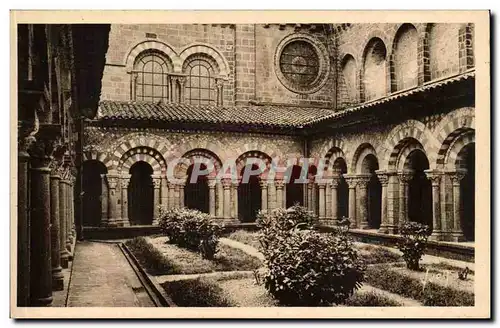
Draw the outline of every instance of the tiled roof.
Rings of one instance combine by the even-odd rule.
[[[301,127],[303,123],[322,117],[332,115],[333,111],[328,109],[278,106],[243,106],[233,107],[199,106],[175,103],[161,103],[121,101],[101,101],[99,105],[98,111],[96,119],[103,120],[157,121],[162,122],[231,124],[238,125],[253,125],[273,127]]]
[[[410,96],[415,94],[422,93],[438,88],[464,80],[475,78],[475,71],[472,70],[458,75],[438,80],[428,82],[423,85],[404,90],[398,92],[382,98],[363,103],[359,105],[347,108],[343,110],[336,111],[329,115],[314,118],[309,121],[304,123],[304,125],[311,125],[328,120],[337,120],[366,108],[374,107],[379,105],[388,103],[398,99]]]

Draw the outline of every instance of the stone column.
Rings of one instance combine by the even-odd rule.
[[[21,139],[21,132],[19,132],[20,138],[18,153],[18,166],[17,197],[18,201],[17,214],[18,215],[17,222],[18,237],[17,244],[17,305],[20,306],[28,306],[30,294],[30,241],[29,188],[29,163],[30,157],[27,151],[29,145],[26,141],[31,142],[35,139]]]
[[[238,200],[238,187],[239,183],[238,181],[234,181],[232,184],[231,192],[232,202],[232,217],[236,219],[238,219],[239,215]]]
[[[437,171],[426,170],[425,172],[427,177],[431,182],[432,186],[432,204],[433,226],[432,233],[429,239],[437,240],[441,240],[442,237],[441,222],[440,184],[441,183],[442,173]]]
[[[70,253],[66,247],[67,235],[67,196],[67,181],[61,179],[59,182],[59,208],[60,230],[60,260],[61,266],[65,269],[69,267]]]
[[[216,192],[217,204],[216,215],[218,218],[222,218],[224,215],[224,195],[223,197],[224,192],[223,185],[221,181],[219,179],[216,184],[216,188],[217,194]]]
[[[115,227],[119,225],[120,215],[118,211],[118,203],[117,190],[116,190],[118,182],[119,176],[107,174],[108,188],[108,226]],[[121,206],[120,209],[121,211]]]
[[[161,199],[160,203],[162,207],[166,208],[169,206],[168,201],[168,196],[169,192],[168,189],[168,185],[167,180],[165,176],[162,176],[161,179]]]
[[[73,223],[72,214],[72,204],[73,206],[72,199],[73,187],[72,178],[70,175],[67,180],[67,192],[66,196],[67,206],[67,217],[66,230],[67,228],[66,237],[66,247],[70,253],[70,260],[74,259],[73,258],[73,248],[72,227]]]
[[[180,207],[184,207],[185,206],[184,197],[185,196],[184,193],[185,182],[179,184],[179,205]]]
[[[109,218],[108,217],[108,189],[106,179],[106,174],[101,174],[101,225],[103,226],[107,226]]]
[[[333,179],[330,185],[331,189],[331,212],[332,224],[336,226],[339,220],[338,213],[338,186],[340,185],[340,181],[341,181],[339,176],[331,178]]]
[[[283,208],[283,193],[284,181],[282,180],[277,180],[275,181],[276,193],[276,207],[279,208]]]
[[[267,187],[268,185],[267,180],[260,180],[261,192],[261,210],[263,211],[267,211],[268,207],[268,191]]]
[[[176,204],[175,191],[175,184],[171,183],[173,182],[168,182],[168,204],[169,208],[173,208],[178,206],[177,202]]]
[[[368,214],[368,186],[370,179],[370,175],[358,175],[358,191],[357,195],[359,206],[359,218],[358,220],[360,224],[360,229],[369,229]]]
[[[122,216],[121,220],[123,224],[123,226],[130,226],[130,223],[128,215],[128,187],[130,179],[130,174],[126,174],[121,176],[121,210]]]
[[[309,182],[307,184],[307,206],[308,210],[313,212],[315,211],[313,207],[313,187],[314,181],[313,183],[310,179]]]
[[[51,252],[52,274],[52,288],[57,291],[63,290],[64,286],[64,275],[63,277],[60,256],[61,248],[60,239],[60,231],[59,196],[59,187],[61,178],[57,169],[55,167],[52,171],[50,178],[50,195],[51,227],[50,231],[51,237]]]
[[[331,185],[332,183],[330,178],[329,180],[325,186],[325,218],[327,221],[331,221],[332,214],[331,203]]]
[[[268,183],[268,208],[271,210],[277,208],[277,203],[276,186],[274,180],[269,180]]]
[[[174,184],[174,203],[177,208],[181,207],[180,196],[180,188],[179,184]]]
[[[50,227],[51,221],[50,200],[50,174],[51,170],[49,167],[51,160],[50,156],[52,151],[47,152],[47,148],[51,148],[52,141],[43,139],[36,141],[31,154],[30,184],[31,198],[31,232],[30,277],[30,305],[35,306],[48,306],[52,301],[52,278],[51,245]]]
[[[357,180],[354,176],[344,175],[345,180],[348,185],[349,191],[348,200],[349,202],[348,207],[348,211],[349,219],[351,223],[351,227],[355,228],[359,227],[358,226],[356,215],[356,192]]]
[[[317,214],[318,216],[318,209],[317,202],[318,202],[316,190],[317,187],[314,181],[311,182],[312,194],[312,198],[311,202],[313,214],[314,212],[316,216]]]
[[[325,203],[325,192],[326,184],[324,183],[318,183],[317,185],[319,189],[319,214],[318,212],[319,219],[322,224],[325,219],[325,214],[326,216],[325,208],[326,204]]]
[[[160,213],[159,214],[160,202],[160,195],[161,181],[161,177],[157,176],[154,176],[153,179],[153,208],[153,219],[152,224],[154,225],[158,225],[158,221]]]
[[[214,178],[210,178],[208,179],[209,195],[209,214],[212,216],[216,216],[216,192],[215,194],[216,181]]]
[[[380,233],[385,233],[385,234],[389,233],[389,227],[390,223],[388,222],[387,211],[387,188],[389,179],[387,173],[383,171],[377,170],[376,173],[379,181],[380,181],[382,189],[381,194],[381,222],[380,227],[378,231]]]
[[[226,219],[230,219],[231,215],[231,191],[230,189],[232,184],[230,179],[224,179],[222,180],[223,192],[223,218]]]
[[[408,207],[409,183],[413,177],[414,173],[413,171],[402,171],[404,172],[399,172],[398,176],[400,181],[399,188],[399,212],[398,221],[399,225],[409,221],[408,212]]]
[[[461,195],[460,182],[465,176],[466,172],[461,170],[454,172],[450,172],[450,176],[452,181],[453,191],[453,229],[451,234],[452,240],[457,242],[465,240],[461,226]]]

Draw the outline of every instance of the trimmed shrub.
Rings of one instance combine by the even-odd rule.
[[[159,225],[164,233],[169,237],[170,242],[184,248],[200,252],[203,258],[212,260],[217,252],[218,240],[222,231],[222,227],[212,221],[210,216],[197,210],[182,208],[175,208],[173,209],[162,210],[159,221]]]
[[[163,256],[164,255],[160,252],[143,237],[137,237],[124,243],[134,255],[147,272],[153,275],[159,275],[181,273],[180,268]]]
[[[349,306],[372,307],[383,307],[398,306],[402,306],[400,303],[382,294],[376,292],[370,291],[371,292],[360,293],[356,293],[345,302],[345,305]]]
[[[363,279],[364,264],[358,260],[358,255],[346,233],[322,234],[312,230],[314,218],[306,209],[295,206],[287,210],[276,210],[268,214],[260,213],[259,218],[259,223],[262,227],[261,240],[266,267],[263,277],[265,287],[281,304],[291,306],[324,306],[342,303],[360,287]]]
[[[162,285],[166,292],[178,306],[185,307],[229,307],[233,305],[224,294],[224,293],[221,287],[217,285],[216,281],[206,278],[196,278],[198,279],[180,280],[167,282]]]
[[[406,222],[400,226],[399,230],[402,237],[398,245],[399,250],[403,253],[403,258],[407,265],[408,269],[417,271],[419,268],[419,262],[425,251],[427,241],[430,234],[430,230],[429,226],[416,222]]]

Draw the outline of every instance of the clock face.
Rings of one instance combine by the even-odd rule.
[[[319,72],[319,57],[314,47],[308,42],[300,40],[298,41],[293,41],[284,47],[280,57],[280,68],[281,72],[287,81],[294,88],[306,88],[312,84],[317,79]]]

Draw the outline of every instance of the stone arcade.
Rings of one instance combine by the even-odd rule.
[[[370,230],[383,234],[397,234],[397,225],[407,220],[423,222],[432,227],[432,239],[439,241],[474,241],[475,100],[474,85],[474,26],[470,24],[295,24],[111,25],[97,113],[84,121],[81,181],[71,168],[76,167],[67,150],[53,153],[58,169],[50,170],[48,160],[37,165],[32,158],[30,190],[44,191],[44,197],[30,200],[45,205],[59,202],[57,207],[43,207],[49,212],[38,213],[32,203],[31,215],[44,217],[38,229],[48,228],[50,218],[70,217],[60,221],[59,230],[71,233],[73,214],[77,217],[76,228],[140,226],[156,225],[160,206],[197,208],[227,223],[253,222],[256,211],[301,204],[316,212],[323,225],[334,225],[343,216],[350,217],[355,229]],[[258,158],[269,164],[273,159],[305,158],[324,159],[328,165],[324,173],[326,180],[316,180],[319,167],[309,166],[306,184],[297,183],[302,169],[300,163],[269,180],[267,170],[243,184],[240,179],[251,158]],[[202,158],[214,164],[215,171],[190,184],[195,161]],[[71,205],[73,180],[81,190],[81,221]],[[229,159],[235,161],[238,177],[215,178]],[[188,159],[188,164],[171,164],[180,158]],[[173,170],[176,179],[168,180],[167,170]],[[59,257],[63,264],[68,255],[64,249]],[[28,160],[20,154],[20,168]],[[29,197],[20,195],[19,203],[26,202]],[[46,243],[33,237],[31,243]],[[68,241],[62,236],[59,245]]]

